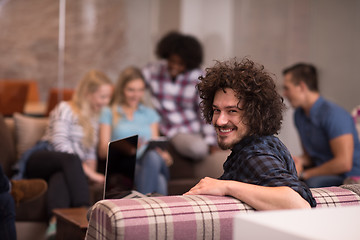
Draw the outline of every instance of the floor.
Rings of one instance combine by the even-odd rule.
[[[44,222],[21,222],[17,221],[16,223],[17,239],[18,240],[45,240],[45,233],[47,228],[47,224]]]

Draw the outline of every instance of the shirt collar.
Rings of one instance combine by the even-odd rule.
[[[235,150],[236,152],[241,150],[242,149],[252,141],[256,136],[252,135],[253,136],[247,136],[245,137],[236,144],[234,146],[232,149],[233,153]]]
[[[318,119],[317,115],[321,113],[320,108],[321,110],[321,107],[325,100],[320,96],[313,105],[310,110],[310,114],[309,118],[313,121],[316,121]]]

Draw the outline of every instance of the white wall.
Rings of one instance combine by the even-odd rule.
[[[213,65],[214,60],[222,60],[234,56],[234,18],[233,13],[234,0],[224,0],[220,1],[214,0],[199,0],[195,1],[191,0],[182,0],[180,20],[180,30],[185,33],[197,36],[204,46],[204,51],[205,53],[203,66],[205,67]]]
[[[67,1],[67,23],[65,61],[65,87],[73,87],[86,71],[92,68],[101,69],[110,75],[114,81],[122,68],[130,64],[141,66],[155,59],[154,49],[157,42],[168,30],[177,30],[197,36],[204,45],[205,55],[203,68],[213,65],[213,60],[222,60],[227,58],[248,56],[261,63],[271,72],[275,74],[275,79],[280,91],[282,86],[282,69],[299,61],[313,62],[319,68],[321,93],[327,98],[339,104],[349,111],[355,106],[360,104],[359,94],[360,84],[358,71],[360,60],[360,1],[356,0],[200,0],[118,0],[98,1]],[[16,1],[2,1],[0,8],[0,41],[0,78],[38,79],[43,101],[49,87],[56,86],[57,72],[58,2],[38,0],[29,1],[18,0]],[[280,137],[295,155],[300,151],[298,138],[292,122],[292,113],[291,108],[286,114]],[[90,22],[82,17],[83,12],[91,13],[96,21]]]
[[[319,71],[321,93],[327,98],[337,103],[349,111],[360,103],[359,93],[360,83],[357,71],[360,61],[360,48],[358,44],[360,40],[360,1],[354,0],[227,0],[220,1],[211,0],[182,0],[180,6],[180,23],[179,30],[196,35],[204,43],[205,55],[204,67],[212,65],[215,58],[220,60],[233,57],[241,58],[247,56],[264,65],[267,70],[275,74],[275,80],[280,91],[282,91],[282,71],[285,67],[301,61],[313,63],[318,67]],[[301,148],[292,118],[293,110],[289,107],[285,115],[280,137],[293,154],[300,154]]]

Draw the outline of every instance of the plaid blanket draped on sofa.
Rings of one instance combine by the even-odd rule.
[[[238,200],[231,197],[225,197],[202,195],[194,195],[192,196],[176,196],[156,197],[129,199],[103,200],[98,202],[93,206],[86,238],[90,240],[95,239],[178,239],[232,239],[232,221],[234,214],[241,212],[245,213],[254,209]],[[318,188],[311,189],[313,195],[317,202],[317,208],[326,207],[337,207],[353,205],[360,205],[360,184],[353,185],[344,185],[340,187]]]

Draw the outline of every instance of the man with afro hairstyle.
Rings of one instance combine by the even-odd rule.
[[[197,91],[195,87],[199,81],[198,79],[204,72],[199,68],[203,58],[203,52],[201,44],[195,37],[175,32],[170,32],[163,37],[158,43],[156,47],[156,54],[160,61],[149,64],[143,69],[143,73],[151,93],[153,105],[161,117],[159,126],[161,134],[171,139],[173,145],[177,152],[184,156],[196,161],[203,159],[208,153],[216,148],[216,142],[214,129],[203,121],[199,108],[200,99]]]
[[[196,194],[229,195],[239,199],[258,210],[305,208],[315,207],[316,203],[308,187],[298,179],[294,162],[289,152],[282,142],[275,135],[280,130],[284,106],[282,97],[277,93],[275,84],[269,73],[265,71],[263,67],[246,58],[241,61],[235,60],[215,63],[215,67],[207,68],[205,77],[200,77],[201,82],[197,86],[202,100],[201,107],[206,121],[214,125],[217,135],[218,144],[223,149],[231,149],[231,152],[223,166],[224,172],[219,179],[215,179],[207,177],[203,179],[185,194],[192,195]]]

